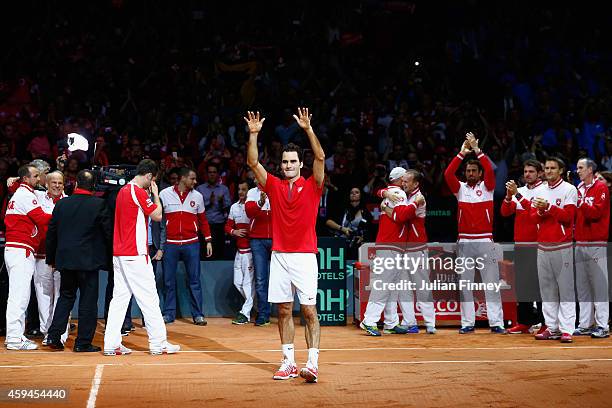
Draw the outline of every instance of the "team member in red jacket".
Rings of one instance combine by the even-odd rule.
[[[399,256],[403,256],[408,236],[408,226],[404,223],[395,223],[391,216],[386,213],[380,217],[378,233],[376,239],[376,258],[374,264],[381,260],[382,269],[372,268],[372,274],[370,280],[371,289],[363,320],[359,325],[370,336],[381,336],[376,323],[380,320],[381,314],[384,310],[384,332],[388,334],[407,334],[407,329],[400,326],[397,311],[398,295],[403,295],[401,301],[409,302],[404,297],[409,294],[405,290],[399,294],[383,285],[399,282],[403,271],[396,265],[389,267],[383,265]],[[389,175],[390,186],[385,191],[388,196],[395,196],[394,201],[388,198],[383,199],[383,206],[388,207],[392,210],[408,204],[406,194],[402,187],[403,179],[406,174],[406,169],[399,167],[392,169]]]
[[[248,190],[248,186],[247,182],[243,182],[238,185],[238,191],[239,201],[233,204],[230,209],[225,227],[225,232],[236,239],[237,250],[234,262],[234,284],[237,289],[245,300],[240,311],[232,322],[234,324],[240,325],[248,323],[250,319],[250,315],[254,300],[255,289],[253,260],[251,250],[249,243],[249,230],[250,220],[247,215],[245,209],[245,202]]]
[[[579,325],[574,334],[581,335],[591,334],[593,338],[609,338],[609,331],[608,276],[606,247],[610,218],[610,198],[606,183],[595,178],[596,163],[591,158],[582,158],[577,163],[577,172],[581,182],[578,187],[578,198],[576,214],[575,236],[576,244],[575,252],[576,270],[576,289],[580,308],[579,315]],[[595,330],[591,329],[593,322],[597,326]]]
[[[546,329],[541,309],[541,302],[537,301],[538,311],[534,314],[533,302],[540,299],[537,270],[537,226],[530,218],[531,201],[546,187],[541,178],[543,174],[543,167],[539,161],[531,159],[524,162],[523,178],[526,184],[518,189],[515,181],[511,180],[506,183],[507,193],[501,207],[501,215],[507,217],[515,215],[514,226],[514,233],[515,249],[514,253],[515,279],[515,285],[518,303],[516,324],[507,330],[509,334],[530,333],[531,326],[540,323],[541,325],[540,332]]]
[[[9,291],[6,314],[7,330],[5,343],[8,350],[32,350],[37,349],[37,345],[24,336],[25,324],[25,315],[30,297],[31,282],[35,271],[35,254],[40,242],[40,232],[49,222],[51,215],[44,212],[34,192],[34,187],[39,184],[40,177],[38,169],[31,165],[25,165],[19,168],[18,173],[21,184],[11,199],[8,203],[4,222],[6,227],[5,261],[9,277]]]
[[[532,221],[537,223],[538,233],[538,273],[543,312],[547,329],[534,337],[538,340],[550,340],[561,339],[561,342],[570,343],[575,327],[575,305],[573,263],[573,231],[577,200],[577,191],[575,187],[561,178],[566,165],[560,158],[552,157],[545,161],[545,176],[548,183],[539,196],[533,199],[531,213]]]
[[[493,226],[493,194],[495,186],[495,176],[490,160],[479,148],[478,141],[472,133],[467,133],[461,152],[451,161],[444,174],[448,186],[458,200],[458,235],[457,256],[465,259],[480,260],[484,265],[480,272],[483,283],[499,283],[498,255],[493,240],[492,230]],[[487,314],[491,332],[501,334],[505,333],[500,292],[495,291],[485,291]],[[475,319],[475,311],[472,290],[463,288],[461,306],[461,327],[459,334],[464,334],[474,332]],[[465,171],[466,183],[458,180],[455,173],[470,150],[476,154],[478,160],[469,160],[466,165]],[[459,278],[464,282],[474,282],[475,267],[466,267],[464,272]]]
[[[390,208],[383,202],[380,209],[395,222],[399,224],[404,224],[408,226],[407,245],[405,255],[414,260],[412,265],[418,265],[413,269],[405,269],[402,279],[408,279],[416,284],[417,305],[422,314],[428,334],[435,334],[435,312],[431,290],[424,289],[430,282],[429,277],[427,239],[427,235],[425,227],[426,207],[426,201],[420,190],[420,186],[423,176],[421,172],[410,168],[403,178],[402,186],[407,195],[407,205]],[[407,290],[407,297],[400,293],[400,306],[403,317],[402,326],[407,327],[408,333],[418,333],[418,326],[415,316],[413,291]],[[394,301],[392,310],[396,310]]]
[[[198,233],[201,231],[206,241],[207,251],[207,257],[212,256],[211,231],[205,213],[204,201],[202,195],[194,189],[196,182],[196,174],[194,170],[187,168],[182,168],[179,173],[180,182],[176,185],[166,188],[160,192],[160,197],[166,222],[166,245],[164,255],[162,259],[163,265],[165,290],[164,321],[169,324],[176,319],[176,269],[180,259],[184,262],[189,281],[192,319],[196,325],[207,325],[202,309],[202,292],[200,278],[200,246]]]
[[[268,301],[268,291],[270,268],[270,262],[272,250],[272,214],[269,200],[265,192],[261,191],[257,186],[248,191],[245,207],[246,214],[250,221],[249,230],[250,246],[252,251],[253,263],[255,275],[255,286],[257,297],[257,317],[255,322],[255,326],[266,326],[270,324],[270,304]]]

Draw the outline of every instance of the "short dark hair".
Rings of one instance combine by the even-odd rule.
[[[523,167],[533,167],[539,172],[543,171],[543,167],[541,162],[537,160],[533,159],[529,159],[525,161],[524,160]]]
[[[138,164],[136,169],[137,175],[141,176],[144,175],[151,173],[151,174],[156,175],[158,168],[156,162],[150,159],[142,159]]]
[[[35,169],[37,168],[33,165],[29,164],[26,164],[19,167],[18,172],[18,176],[21,181],[24,177],[29,177],[31,173],[30,169],[34,168]]]
[[[480,172],[483,172],[484,170],[482,165],[479,160],[475,159],[471,159],[467,161],[466,164],[465,168],[467,169],[467,166],[472,165],[476,165],[479,169]]]
[[[555,156],[550,156],[552,157],[547,157],[545,161],[547,162],[549,161],[553,161],[557,163],[560,169],[566,169],[566,166],[564,161],[560,158]]]
[[[83,189],[89,191],[94,191],[95,185],[95,174],[91,170],[85,169],[78,172],[76,179],[77,185],[79,189]]]
[[[595,161],[588,157],[583,157],[578,160],[579,161],[585,161],[587,167],[591,168],[594,173],[597,169],[597,164]]]
[[[407,174],[411,174],[414,181],[418,182],[420,186],[422,179],[423,181],[423,175],[420,171],[413,169],[408,169],[406,173]]]
[[[195,172],[196,171],[191,168],[187,167],[181,167],[178,172],[179,178],[186,177],[188,177],[191,172]]]
[[[293,143],[288,143],[288,144],[284,146],[281,152],[281,161],[282,159],[282,155],[286,152],[295,152],[297,153],[299,162],[303,162],[303,151],[301,147]]]
[[[217,172],[219,171],[219,165],[214,163],[209,163],[206,167],[208,173],[210,167],[214,167]]]

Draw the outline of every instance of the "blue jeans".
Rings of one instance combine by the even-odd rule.
[[[270,314],[270,304],[268,300],[269,274],[271,253],[272,241],[271,239],[262,239],[252,238],[250,241],[255,271],[255,281],[257,300],[258,315],[257,320],[269,320]]]
[[[178,245],[166,243],[165,250],[162,260],[165,292],[164,313],[170,320],[176,319],[176,272],[179,260],[184,262],[189,281],[191,312],[193,318],[199,317],[203,317],[202,306],[202,292],[200,278],[200,245],[198,241],[194,243],[183,245]]]

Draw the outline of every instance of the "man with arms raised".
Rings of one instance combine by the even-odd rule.
[[[320,329],[316,307],[318,270],[316,255],[317,251],[317,240],[315,229],[318,207],[323,187],[325,154],[311,126],[311,116],[307,108],[298,108],[298,115],[294,117],[299,125],[307,134],[314,156],[313,175],[307,179],[300,176],[300,170],[303,165],[301,148],[291,143],[282,148],[281,169],[284,179],[280,179],[267,172],[258,160],[257,136],[265,119],[260,117],[259,113],[248,112],[248,118],[244,118],[248,125],[250,134],[249,139],[247,161],[263,191],[268,195],[273,210],[272,215],[273,238],[268,301],[278,304],[278,324],[282,344],[283,362],[273,378],[278,380],[297,377],[298,372],[294,357],[294,326],[292,314],[294,294],[296,288],[306,324],[305,336],[308,347],[308,362],[298,375],[312,383],[317,382]]]

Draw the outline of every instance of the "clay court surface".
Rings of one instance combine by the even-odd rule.
[[[131,407],[255,407],[262,408],[300,406],[412,406],[453,407],[464,405],[506,407],[523,406],[610,406],[612,399],[612,341],[577,337],[572,345],[563,345],[556,341],[538,343],[529,335],[493,335],[480,328],[475,334],[459,336],[455,328],[441,328],[436,335],[387,335],[380,338],[367,337],[353,326],[323,327],[318,384],[305,384],[301,378],[275,382],[271,378],[280,360],[277,327],[231,326],[229,319],[210,319],[207,327],[197,327],[184,320],[168,326],[170,340],[181,345],[183,351],[176,355],[152,356],[148,355],[146,333],[141,327],[124,339],[124,344],[136,351],[132,355],[109,357],[96,353],[73,354],[71,339],[65,352],[52,352],[45,349],[29,352],[0,351],[0,389],[5,393],[8,388],[66,388],[69,397],[61,403],[0,401],[0,406],[20,406]],[[301,366],[307,355],[302,326],[296,325],[296,359]],[[102,345],[103,324],[99,324],[95,344]]]

